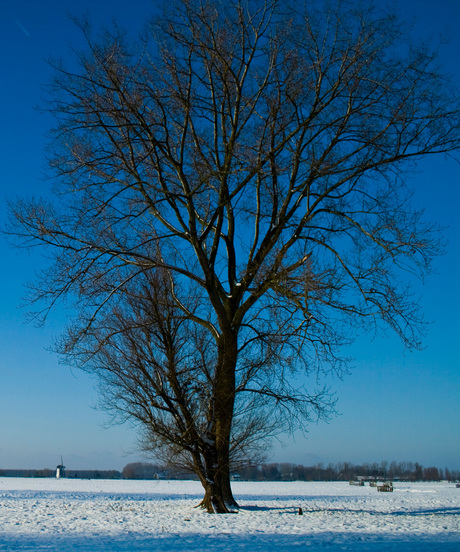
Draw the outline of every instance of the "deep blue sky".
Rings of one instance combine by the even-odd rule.
[[[312,461],[325,462],[417,461],[425,465],[460,469],[460,430],[459,287],[460,187],[460,166],[455,161],[439,157],[424,162],[411,180],[414,187],[416,205],[426,207],[427,217],[444,225],[449,242],[447,254],[435,261],[437,273],[417,288],[427,320],[432,321],[423,351],[408,353],[392,334],[373,341],[364,336],[351,348],[356,360],[351,374],[342,381],[331,382],[339,397],[338,408],[342,414],[328,423],[311,426],[308,439],[286,440],[286,448],[275,447],[273,459],[308,464]],[[68,468],[121,468],[127,463],[142,458],[135,450],[136,432],[128,426],[104,428],[109,420],[105,414],[94,409],[98,399],[92,382],[85,374],[72,372],[45,349],[61,328],[62,314],[55,315],[43,329],[24,324],[24,312],[19,309],[24,292],[23,286],[40,266],[40,256],[12,249],[0,235],[1,272],[0,278],[0,468],[55,467],[62,454]],[[131,29],[140,29],[146,16],[153,12],[154,0],[0,0],[1,78],[0,94],[1,116],[0,153],[0,225],[6,217],[6,202],[18,196],[46,194],[49,184],[42,179],[46,134],[53,121],[32,108],[41,102],[42,86],[49,80],[50,71],[44,60],[49,56],[68,56],[68,44],[79,44],[80,36],[67,16],[68,12],[79,15],[87,11],[96,27],[114,18]],[[440,54],[444,65],[460,82],[460,0],[395,0],[394,4],[405,21],[415,19],[414,33],[419,38],[450,38],[450,43],[441,45]]]

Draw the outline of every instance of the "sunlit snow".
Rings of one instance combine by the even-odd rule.
[[[151,481],[0,478],[0,551],[9,550],[19,551],[30,550],[135,552],[140,551],[180,552],[200,550],[221,551],[275,552],[298,550],[309,552],[326,551],[418,552],[439,551],[458,552],[460,548],[460,489],[449,483],[395,483],[393,493],[378,493],[376,488],[351,486],[347,483],[269,482],[233,482],[233,490],[241,508],[239,514],[211,515],[195,507],[203,496],[200,483],[188,481]]]

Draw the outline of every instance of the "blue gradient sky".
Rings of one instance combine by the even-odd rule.
[[[449,243],[447,254],[435,261],[437,273],[418,288],[427,320],[432,321],[422,352],[407,353],[392,334],[373,340],[361,337],[349,351],[355,356],[353,371],[342,381],[331,382],[338,395],[341,415],[329,422],[311,426],[308,439],[285,440],[286,447],[274,446],[273,460],[308,464],[314,461],[330,462],[417,461],[423,464],[460,469],[460,416],[459,301],[460,165],[453,160],[440,157],[423,162],[412,180],[416,205],[426,207],[427,217],[444,225]],[[57,357],[45,350],[62,328],[63,312],[56,313],[44,328],[36,328],[24,323],[24,312],[19,309],[24,292],[23,284],[32,278],[41,261],[37,254],[13,250],[0,235],[1,272],[0,278],[0,468],[55,467],[62,454],[68,468],[121,469],[125,464],[143,458],[135,449],[136,432],[130,426],[106,427],[109,420],[105,414],[96,410],[97,395],[88,376],[59,365]],[[48,184],[42,177],[46,134],[52,123],[49,117],[32,109],[40,102],[43,86],[51,75],[44,59],[50,56],[67,56],[69,44],[78,45],[82,39],[66,14],[88,12],[96,27],[113,19],[134,30],[140,29],[156,3],[151,0],[0,0],[0,24],[2,83],[0,90],[1,105],[0,164],[0,225],[6,218],[6,202],[18,196],[47,194]],[[444,65],[460,82],[460,0],[402,0],[393,2],[405,20],[415,20],[414,33],[418,38],[447,36],[451,42],[441,45],[440,54]]]

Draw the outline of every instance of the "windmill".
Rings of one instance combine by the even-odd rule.
[[[62,456],[61,454],[61,464],[59,464],[56,468],[56,477],[57,479],[66,477],[65,476],[65,466],[63,465],[63,461]]]

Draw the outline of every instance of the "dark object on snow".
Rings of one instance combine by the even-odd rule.
[[[301,507],[299,507],[298,514],[299,515],[303,515],[303,511]]]
[[[363,479],[360,479],[356,480],[350,480],[349,483],[350,485],[357,486],[364,486],[364,481]]]

